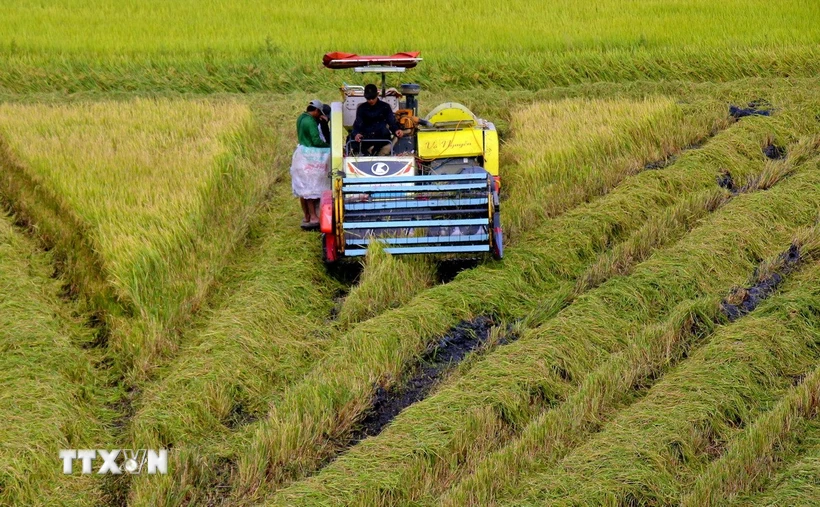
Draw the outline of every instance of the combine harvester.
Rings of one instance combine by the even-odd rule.
[[[357,107],[365,101],[363,86],[343,85],[341,89],[343,102],[332,102],[330,120],[331,138],[332,190],[326,191],[321,200],[321,225],[324,260],[328,262],[365,255],[370,240],[382,241],[390,254],[437,254],[452,257],[474,256],[489,253],[498,260],[503,256],[503,249],[499,210],[498,136],[493,124],[477,117],[463,105],[452,102],[441,104],[421,120],[418,115],[419,84],[402,84],[399,90],[385,88],[386,74],[404,72],[420,63],[419,52],[382,56],[362,56],[346,53],[329,53],[324,56],[323,64],[330,69],[352,69],[360,73],[381,73],[380,99],[391,106],[404,133],[403,137],[392,140],[389,156],[370,156],[359,153],[361,145],[350,138],[349,133],[355,120]]]

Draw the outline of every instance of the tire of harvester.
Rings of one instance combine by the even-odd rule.
[[[322,259],[325,264],[334,264],[337,260],[337,254],[336,249],[335,238],[332,234],[322,233],[321,235],[322,255]]]

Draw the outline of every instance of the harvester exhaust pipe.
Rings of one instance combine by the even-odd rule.
[[[416,96],[420,93],[420,85],[413,83],[405,83],[401,85],[401,93],[405,96],[406,104],[406,108],[412,110],[414,116],[418,116],[418,105]]]

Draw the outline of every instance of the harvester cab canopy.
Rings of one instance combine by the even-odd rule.
[[[386,97],[386,73],[404,72],[407,68],[413,68],[423,59],[419,57],[420,52],[403,52],[388,56],[361,56],[353,53],[334,52],[323,55],[323,63],[325,67],[336,70],[343,69],[352,69],[356,72],[363,73],[380,73],[382,78],[381,83],[381,95]]]
[[[333,189],[322,196],[320,217],[325,261],[333,262],[341,258],[365,255],[369,242],[376,240],[384,244],[387,252],[393,254],[431,254],[463,257],[487,252],[500,259],[503,253],[499,208],[498,135],[492,123],[477,117],[460,103],[448,102],[437,106],[424,118],[418,118],[419,84],[403,82],[398,90],[386,86],[386,74],[402,73],[417,66],[421,59],[419,52],[404,52],[386,56],[333,52],[323,55],[323,65],[332,70],[350,69],[360,73],[380,73],[382,78],[380,99],[391,107],[403,135],[390,139],[353,139],[351,131],[358,111],[365,101],[364,86],[344,84],[341,88],[343,101],[331,103],[331,163],[333,171]]]
[[[413,68],[423,59],[419,57],[420,52],[405,52],[399,53],[389,56],[361,56],[353,53],[335,52],[324,54],[323,61],[324,66],[331,69],[347,69],[359,67],[377,66],[403,68]]]

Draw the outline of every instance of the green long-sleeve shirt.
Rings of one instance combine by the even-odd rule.
[[[329,143],[322,140],[319,134],[319,130],[317,122],[309,113],[304,112],[297,118],[297,135],[299,144],[306,147],[315,147],[320,148],[329,147]]]

